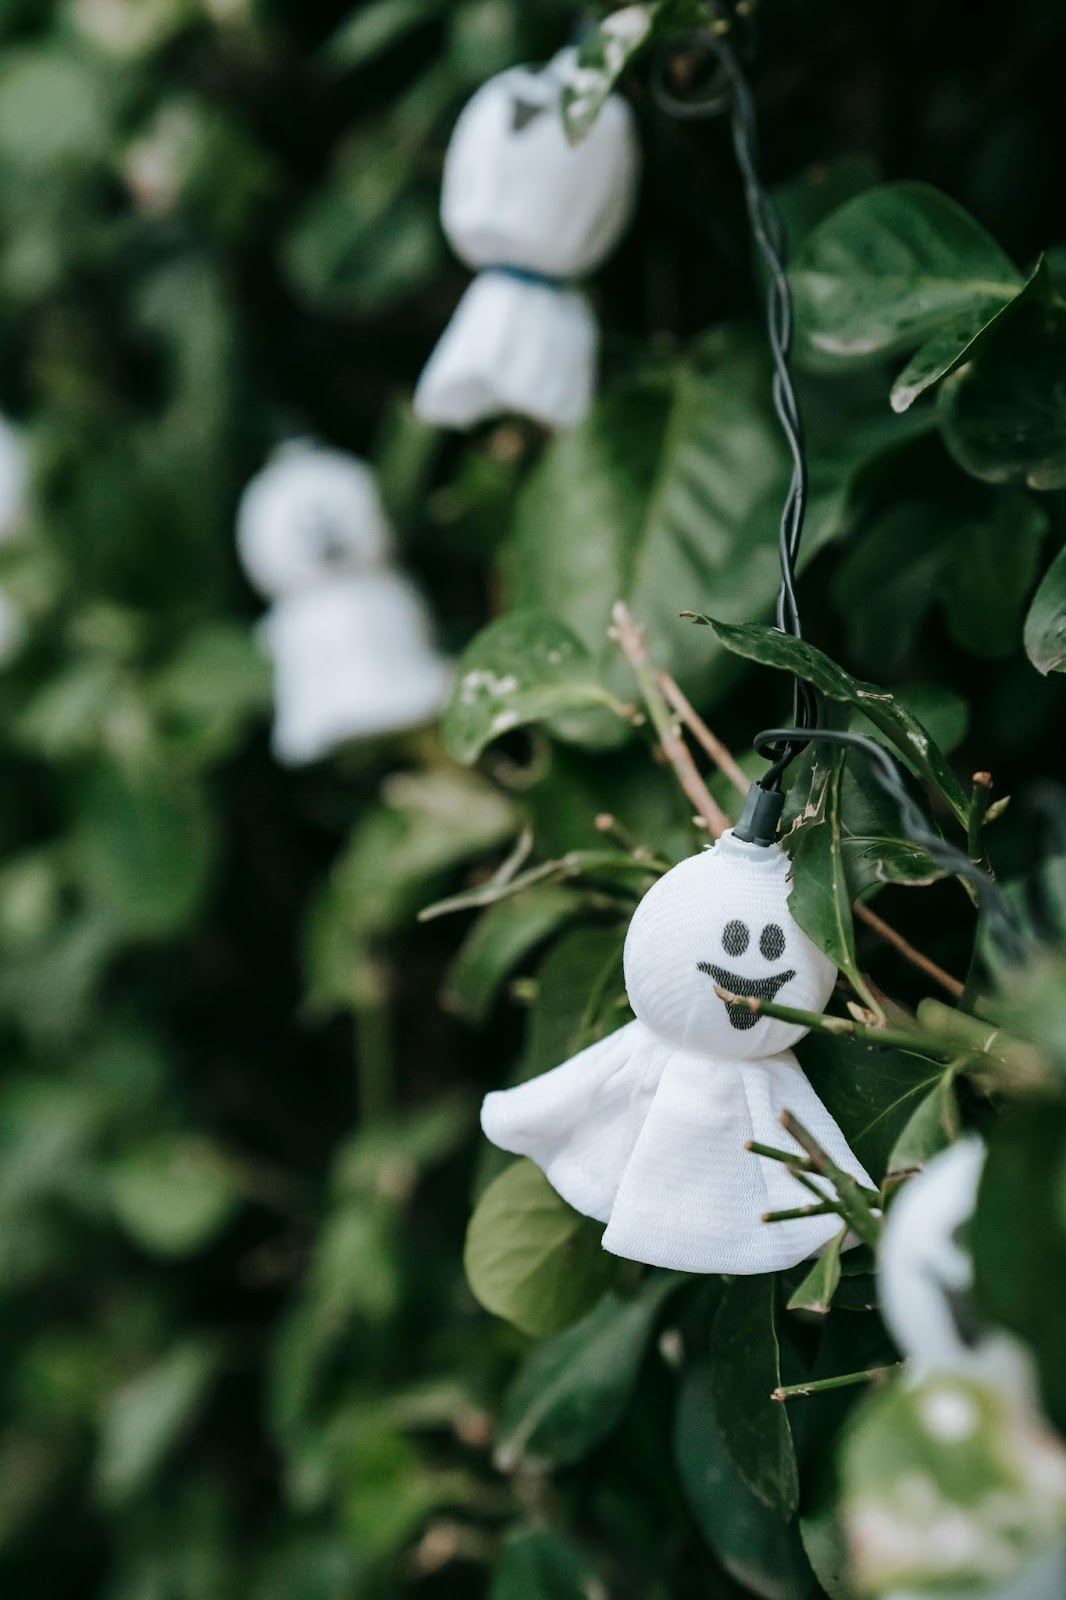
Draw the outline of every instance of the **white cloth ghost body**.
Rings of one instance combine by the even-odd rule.
[[[807,1030],[720,1000],[715,987],[818,1011],[825,1006],[836,970],[795,923],[787,908],[789,860],[779,847],[747,844],[726,833],[714,847],[674,867],[645,895],[630,924],[624,955],[626,985],[637,1020],[538,1079],[485,1097],[481,1124],[492,1143],[535,1160],[559,1193],[579,1211],[606,1223],[603,1247],[623,1257],[683,1271],[752,1274],[785,1269],[824,1247],[842,1226],[833,1214],[763,1225],[763,1213],[800,1207],[811,1198],[782,1164],[746,1151],[746,1140],[799,1151],[778,1121],[781,1111],[792,1111],[840,1166],[865,1185],[871,1182],[788,1048]]]
[[[489,416],[509,412],[524,414],[550,428],[566,428],[582,420],[591,401],[598,343],[597,323],[584,295],[567,284],[591,272],[613,248],[632,215],[640,156],[632,116],[626,101],[611,95],[586,138],[576,145],[568,143],[560,115],[560,97],[573,52],[562,52],[542,69],[513,68],[487,81],[465,107],[453,133],[445,160],[441,208],[443,228],[457,255],[478,273],[427,364],[415,392],[415,408],[426,421],[464,429]]]
[[[416,726],[435,717],[448,695],[451,670],[433,647],[428,614],[419,594],[405,577],[388,565],[390,533],[371,472],[363,463],[343,453],[296,441],[284,445],[245,490],[238,516],[238,547],[249,577],[274,604],[261,625],[261,637],[274,666],[276,704],[273,743],[278,759],[292,765],[314,762],[345,741]]]
[[[1009,1332],[981,1323],[973,1294],[973,1263],[962,1236],[973,1214],[986,1152],[981,1139],[969,1135],[933,1158],[900,1192],[888,1213],[879,1248],[879,1301],[884,1320],[907,1359],[910,1379],[917,1383],[938,1373],[962,1373],[1005,1395],[1033,1431],[1034,1449],[1048,1449],[1048,1429],[1038,1410],[1033,1363],[1023,1345]],[[1066,1594],[1066,1544],[1050,1549],[1007,1582],[977,1591],[957,1592],[957,1600],[1061,1600]],[[932,1600],[931,1591],[896,1591],[884,1600]]]

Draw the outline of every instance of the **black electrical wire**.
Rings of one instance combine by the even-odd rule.
[[[795,578],[808,496],[808,475],[803,426],[789,365],[793,333],[793,308],[786,266],[786,244],[779,216],[759,176],[758,131],[752,92],[731,39],[740,19],[722,17],[720,29],[689,36],[680,44],[691,53],[702,52],[714,62],[715,71],[701,95],[681,98],[672,92],[666,72],[671,57],[660,57],[653,72],[652,91],[662,111],[682,121],[729,113],[734,153],[741,177],[751,230],[759,251],[766,277],[766,323],[773,364],[772,397],[792,461],[791,479],[782,510],[779,540],[781,579],[777,608],[777,628],[798,639],[803,636]],[[794,727],[765,730],[754,741],[755,750],[771,759],[771,765],[751,793],[774,794],[772,832],[780,810],[780,780],[785,770],[810,741],[858,749],[871,760],[876,781],[897,806],[906,836],[947,872],[969,884],[1007,962],[1023,961],[1028,945],[999,886],[991,874],[933,830],[906,787],[900,767],[876,741],[858,733],[820,728],[820,700],[812,686],[793,676]]]
[[[766,322],[773,364],[772,396],[791,459],[791,478],[782,511],[779,538],[781,581],[777,606],[777,627],[796,638],[803,636],[796,586],[796,571],[808,496],[808,474],[802,421],[789,365],[793,331],[792,298],[786,270],[786,245],[779,216],[759,176],[757,123],[753,97],[737,52],[725,32],[699,35],[695,47],[710,53],[718,72],[700,99],[680,99],[669,90],[662,61],[653,78],[653,93],[662,110],[683,121],[729,113],[733,148],[741,177],[751,231],[757,245],[766,277]],[[801,732],[819,721],[818,697],[812,687],[796,676],[793,681],[793,719]],[[805,745],[800,737],[776,754],[775,770],[777,777]]]

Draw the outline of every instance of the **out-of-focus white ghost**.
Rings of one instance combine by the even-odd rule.
[[[1031,1432],[1033,1453],[1057,1451],[1048,1425],[1039,1413],[1032,1359],[1013,1334],[982,1322],[974,1295],[974,1269],[965,1234],[975,1209],[986,1152],[980,1137],[966,1136],[935,1157],[899,1193],[888,1213],[878,1254],[879,1300],[884,1319],[908,1363],[909,1380],[917,1384],[943,1374],[961,1374],[989,1387],[1007,1401],[1022,1427]],[[1005,1584],[958,1593],[958,1600],[1061,1600],[1066,1594],[1066,1547],[1060,1544],[1042,1555]],[[895,1590],[884,1600],[931,1600],[931,1591]]]
[[[29,469],[27,447],[22,433],[4,418],[0,416],[0,543],[7,543],[24,531],[28,508],[28,491]]]
[[[790,1110],[822,1144],[834,1161],[864,1185],[871,1182],[789,1049],[807,1030],[720,999],[715,986],[736,995],[769,999],[812,1011],[822,1010],[834,985],[835,967],[798,926],[787,909],[789,860],[780,847],[741,842],[729,831],[711,848],[671,869],[644,897],[631,922],[624,950],[625,978],[636,1020],[538,1079],[485,1097],[481,1126],[495,1145],[534,1159],[557,1190],[575,1209],[607,1223],[602,1245],[612,1253],[651,1264],[690,1272],[764,1273],[787,1268],[821,1249],[841,1228],[837,1215],[822,1215],[763,1225],[763,1213],[800,1207],[811,1198],[783,1164],[745,1150],[749,1140],[800,1152],[778,1121],[781,1111]]]
[[[12,542],[25,532],[28,513],[29,483],[29,466],[27,446],[23,434],[5,419],[0,416],[0,545]],[[0,666],[16,655],[25,638],[25,620],[23,614],[6,590],[0,588]]]
[[[452,672],[434,648],[427,608],[411,582],[389,565],[391,535],[372,474],[366,465],[348,454],[301,440],[283,444],[246,488],[239,507],[237,529],[239,554],[250,579],[273,604],[260,628],[275,671],[274,749],[280,761],[293,765],[310,763],[346,741],[416,726],[435,718],[447,697]]]
[[[518,67],[501,73],[484,84],[460,114],[445,160],[441,208],[443,228],[457,255],[478,272],[424,370],[415,394],[415,408],[426,421],[462,428],[499,413],[521,413],[552,429],[574,425],[583,418],[591,401],[598,344],[597,322],[583,294],[571,285],[599,265],[619,239],[632,215],[639,165],[639,150],[631,111],[624,99],[611,95],[585,139],[573,146],[567,140],[560,114],[560,97],[575,54],[564,50],[543,68]]]

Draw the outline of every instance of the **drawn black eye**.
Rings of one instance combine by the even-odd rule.
[[[765,926],[760,937],[760,950],[765,959],[769,961],[777,961],[783,955],[785,947],[785,939],[783,931],[779,925],[771,923]]]
[[[722,941],[723,947],[728,955],[735,957],[741,955],[748,947],[750,936],[748,928],[743,921],[735,919],[727,923],[723,932]]]
[[[520,96],[516,95],[512,99],[511,110],[512,131],[516,133],[522,132],[533,122],[543,115],[547,108],[543,105],[523,100]]]

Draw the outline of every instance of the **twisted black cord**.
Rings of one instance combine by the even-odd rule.
[[[796,587],[796,571],[808,495],[808,474],[802,421],[789,366],[793,327],[792,301],[785,263],[786,249],[780,220],[759,175],[757,124],[753,96],[733,45],[723,34],[701,36],[700,43],[716,57],[720,79],[702,101],[679,100],[668,89],[660,73],[654,85],[657,101],[668,113],[683,120],[715,115],[728,108],[734,153],[741,177],[750,226],[766,273],[766,322],[773,364],[772,399],[791,456],[791,479],[782,511],[779,539],[781,582],[777,606],[777,627],[796,638],[803,637]],[[819,699],[809,684],[793,678],[793,718],[800,730],[817,724]],[[777,777],[804,746],[802,737],[777,754]]]
[[[947,873],[963,880],[973,888],[979,909],[995,934],[1005,958],[1012,963],[1020,963],[1026,955],[1026,943],[1003,893],[995,879],[976,862],[929,827],[925,817],[907,789],[899,766],[875,740],[855,732],[818,728],[767,729],[756,736],[753,747],[761,754],[775,753],[800,735],[807,741],[859,749],[871,760],[876,781],[897,807],[906,836]],[[772,767],[760,782],[766,787],[773,771]]]

